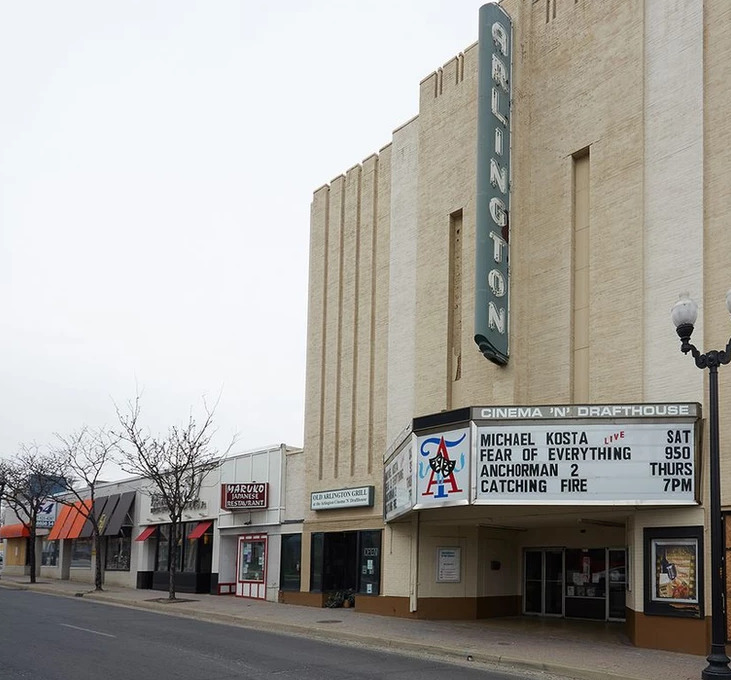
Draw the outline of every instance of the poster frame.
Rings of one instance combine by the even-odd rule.
[[[702,526],[687,526],[685,527],[648,527],[644,529],[644,614],[653,615],[693,618],[704,618],[704,547]],[[694,549],[696,596],[686,600],[656,597],[659,575],[656,558],[660,550],[672,545],[683,546],[690,546]]]

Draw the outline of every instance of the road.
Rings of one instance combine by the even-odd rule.
[[[300,680],[516,680],[516,676],[497,673],[481,668],[442,664],[429,659],[402,656],[364,648],[340,645],[181,618],[132,609],[26,591],[0,589],[0,679],[5,680],[165,680],[226,680],[235,678]]]

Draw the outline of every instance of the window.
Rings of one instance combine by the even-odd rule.
[[[311,534],[310,587],[311,592],[328,592],[346,590],[369,595],[378,595],[380,591],[381,547],[381,530],[362,531],[315,533]]]
[[[359,586],[358,592],[363,594],[374,595],[379,595],[380,585],[381,545],[381,530],[374,531],[365,531],[359,532],[360,553]]]
[[[198,543],[198,539],[190,539],[186,538],[183,542],[184,549],[183,562],[183,571],[188,572],[197,572]],[[183,526],[184,531],[183,536],[187,537],[190,532],[196,525],[187,524]]]
[[[301,534],[282,535],[280,582],[280,589],[285,590],[300,591],[300,585],[301,543]]]
[[[50,541],[48,540],[43,540],[42,546],[41,563],[42,566],[58,566],[59,548],[59,543],[55,540]]]
[[[321,592],[323,589],[324,533],[320,532],[316,532],[311,535],[311,554],[310,591],[315,592]]]
[[[131,527],[122,527],[118,536],[107,536],[106,557],[105,569],[109,571],[129,571],[131,559]]]
[[[239,580],[246,581],[264,582],[265,566],[265,549],[266,543],[264,539],[258,540],[248,540],[242,541],[239,575]]]
[[[198,539],[187,539],[188,535],[198,526],[199,522],[180,523],[178,527],[179,533],[176,568],[177,572],[185,572],[196,573],[200,571],[201,567],[200,547],[202,546],[210,560],[213,532],[212,527],[208,527],[202,537]],[[170,553],[170,537],[172,525],[166,524],[158,527],[157,536],[158,544],[155,571],[168,571],[169,567],[168,561]],[[204,556],[203,562],[207,561]]]
[[[71,568],[84,568],[89,569],[91,568],[92,548],[92,538],[72,539]]]
[[[604,548],[600,549],[566,549],[565,554],[565,570],[566,596],[573,598],[599,598],[604,599],[606,595],[606,553]]]
[[[163,525],[158,527],[157,536],[157,542],[156,571],[168,571],[169,569],[168,559],[169,549],[169,538],[171,526],[169,525]]]

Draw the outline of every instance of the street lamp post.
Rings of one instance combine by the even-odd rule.
[[[723,567],[723,530],[720,495],[719,430],[718,399],[718,366],[728,364],[731,360],[731,337],[724,350],[711,350],[702,354],[690,341],[698,313],[698,305],[683,292],[672,309],[672,319],[681,342],[681,350],[684,354],[691,353],[698,368],[709,370],[709,388],[710,410],[709,416],[710,436],[710,510],[711,554],[712,632],[711,651],[707,658],[708,666],[702,671],[702,680],[710,680],[714,678],[731,678],[730,660],[725,651],[724,610],[722,583]],[[726,296],[726,306],[731,315],[731,289]]]

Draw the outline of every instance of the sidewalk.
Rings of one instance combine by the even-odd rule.
[[[123,588],[111,586],[102,593],[93,593],[93,586],[76,582],[42,579],[35,585],[28,584],[28,577],[1,576],[0,587],[29,590],[155,611],[160,613],[275,632],[298,635],[323,640],[365,645],[390,651],[432,656],[447,661],[467,661],[470,655],[474,661],[504,670],[525,669],[585,680],[697,680],[706,664],[704,657],[636,648],[630,645],[619,626],[582,621],[532,619],[527,617],[470,621],[433,621],[411,620],[360,613],[355,609],[325,609],[281,604],[227,596],[182,593],[178,596],[190,601],[166,604],[155,600],[167,597],[164,592]]]

